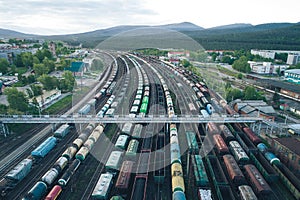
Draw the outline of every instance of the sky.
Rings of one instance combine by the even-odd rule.
[[[102,29],[120,25],[159,25],[184,22],[190,22],[202,27],[207,28],[236,23],[249,23],[254,25],[266,23],[287,22],[295,23],[300,21],[300,0],[287,0],[283,1],[275,0],[174,0],[0,0],[0,28],[9,29],[27,33],[46,35],[51,35],[75,33],[79,33]]]

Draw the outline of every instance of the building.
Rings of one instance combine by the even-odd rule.
[[[287,64],[292,65],[296,65],[296,64],[300,63],[300,54],[289,54],[287,60]]]
[[[64,69],[72,72],[74,76],[83,76],[83,73],[87,70],[86,67],[85,63],[83,62],[72,62],[70,67],[68,68],[66,68]]]
[[[277,91],[280,91],[281,94],[291,97],[291,98],[300,99],[300,88],[298,85],[286,82],[274,80],[268,79],[257,79],[256,81],[257,84],[265,88]]]
[[[44,90],[43,95],[39,96],[36,97],[36,99],[38,103],[40,108],[42,108],[42,109],[47,107],[48,106],[54,101],[60,98],[61,96],[61,91],[59,90],[53,90],[49,91],[45,91]]]
[[[300,143],[299,138],[292,136],[293,137],[279,138],[275,138],[271,140],[271,145],[276,155],[278,156],[282,163],[284,163],[290,170],[299,175],[300,175],[300,147],[299,149]]]
[[[258,55],[262,57],[267,58],[275,59],[276,52],[278,54],[284,54],[282,53],[291,54],[298,54],[299,56],[300,52],[300,51],[296,51],[280,50],[263,50],[251,49],[251,54],[254,55]]]
[[[270,50],[259,50],[251,49],[251,54],[254,55],[258,55],[264,58],[266,58],[275,59],[275,55],[276,53],[274,51]]]
[[[300,84],[300,69],[294,69],[290,70],[286,70],[284,74],[285,79],[286,81],[298,84]]]
[[[55,56],[56,58],[56,46],[54,42],[50,42],[48,45],[48,47],[54,58]]]
[[[172,51],[168,52],[168,58],[174,58],[189,57],[190,55],[191,54],[187,51]]]
[[[242,115],[250,116],[255,117],[261,117],[271,121],[274,121],[275,119],[276,113],[273,107],[268,105],[267,104],[267,103],[261,100],[248,100],[246,101],[236,100],[233,102],[233,106],[234,110]]]
[[[252,72],[254,73],[261,74],[273,74],[274,72],[274,64],[273,66],[271,62],[260,62],[248,61],[249,64]]]

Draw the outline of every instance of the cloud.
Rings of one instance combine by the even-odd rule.
[[[48,33],[55,34],[75,32],[84,32],[99,28],[109,27],[130,22],[136,22],[142,16],[147,16],[156,15],[153,11],[143,7],[142,1],[106,0],[90,0],[74,1],[66,0],[62,2],[61,0],[24,0],[6,1],[0,1],[0,23],[2,27],[22,29],[23,31],[30,32],[38,31],[39,34]]]
[[[28,33],[49,34],[78,33],[120,25],[155,25],[188,21],[207,28],[210,27],[235,23],[250,23],[254,24],[274,22],[299,22],[299,10],[300,0],[287,0],[283,3],[279,1],[267,0],[262,1],[260,0],[243,1],[243,4],[238,0],[214,0],[216,1],[204,0],[199,1],[191,0],[180,1],[168,0],[160,1],[156,0],[62,0],[0,0],[0,27],[5,28],[12,29]]]

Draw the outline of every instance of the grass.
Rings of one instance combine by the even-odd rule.
[[[44,110],[43,111],[42,113],[45,114],[55,114],[60,113],[58,112],[69,107],[72,105],[72,95],[71,95],[64,97],[64,98],[57,102],[52,105]]]

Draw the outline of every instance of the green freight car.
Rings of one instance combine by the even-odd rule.
[[[191,155],[192,159],[192,163],[194,170],[195,177],[196,181],[196,185],[200,187],[200,186],[202,187],[209,186],[209,182],[205,167],[204,166],[203,161],[200,155]]]
[[[148,107],[148,103],[142,103],[140,110],[140,113],[142,113],[146,114],[147,112]]]
[[[190,153],[194,152],[197,153],[199,152],[199,147],[196,139],[195,132],[190,131],[186,131],[186,133],[187,141]]]

